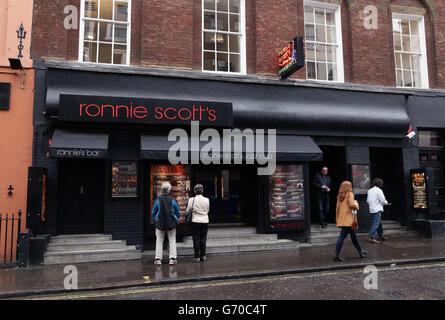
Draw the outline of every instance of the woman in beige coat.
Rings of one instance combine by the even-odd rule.
[[[358,203],[354,199],[354,195],[352,189],[352,185],[350,181],[345,181],[341,184],[337,198],[336,213],[336,217],[337,227],[341,228],[341,230],[336,246],[334,261],[344,261],[344,259],[339,256],[344,241],[350,233],[352,242],[355,247],[359,252],[361,259],[367,254],[367,251],[363,250],[360,246],[358,242],[356,233],[357,225],[357,214],[352,212],[352,210],[358,211],[359,207]]]

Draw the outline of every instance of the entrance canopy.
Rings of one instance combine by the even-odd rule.
[[[217,157],[221,159],[226,158],[226,153],[231,154],[237,152],[241,153],[244,160],[249,157],[259,156],[256,153],[268,155],[269,151],[273,152],[273,147],[269,148],[269,140],[267,134],[263,137],[259,137],[254,135],[236,135],[231,139],[230,146],[226,146],[226,150],[230,150],[230,152],[224,152],[224,140],[221,136],[219,143],[214,143],[213,146],[218,146],[217,150],[213,149],[209,150],[210,146],[209,140],[203,141],[198,141],[197,139],[189,138],[182,142],[180,140],[172,141],[168,141],[168,135],[141,135],[141,159],[162,160],[168,159],[169,150],[177,151],[182,150],[189,156],[193,153],[197,153],[199,158],[199,153],[205,153],[204,158],[209,154],[211,158]],[[320,161],[324,158],[322,152],[311,137],[305,136],[283,135],[276,135],[276,139],[275,152],[277,161]],[[257,148],[259,142],[263,146],[262,150]],[[256,140],[262,139],[261,143]]]
[[[75,158],[98,159],[103,159],[108,157],[108,147],[109,137],[107,133],[88,132],[63,129],[56,129],[52,138],[49,150],[50,156],[58,158]]]

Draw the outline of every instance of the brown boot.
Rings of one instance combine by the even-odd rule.
[[[379,239],[377,240],[384,241],[385,241],[389,239],[389,237],[383,235],[381,236],[376,237]]]
[[[375,239],[369,237],[368,240],[370,243],[374,243],[377,244],[381,242],[379,241],[378,241]]]

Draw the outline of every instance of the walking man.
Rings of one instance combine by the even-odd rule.
[[[155,222],[156,232],[156,240],[155,265],[162,265],[163,247],[165,233],[167,233],[169,242],[169,265],[173,265],[177,264],[176,237],[176,228],[180,215],[180,211],[177,201],[170,195],[171,185],[169,182],[164,182],[161,187],[162,195],[156,200],[152,210],[152,217]]]
[[[327,226],[326,220],[329,213],[329,195],[331,190],[332,184],[331,177],[327,175],[328,171],[328,167],[323,167],[321,172],[317,173],[313,180],[313,184],[317,190],[317,196],[320,218],[320,224],[323,229]]]
[[[385,240],[390,239],[382,234],[384,233],[381,221],[381,216],[384,210],[382,206],[390,204],[387,201],[381,188],[383,185],[383,180],[379,178],[375,178],[372,183],[373,187],[368,191],[367,201],[369,206],[369,210],[372,215],[373,213],[373,223],[369,232],[369,241],[372,243],[378,243],[380,242],[376,239],[377,233],[380,240]]]

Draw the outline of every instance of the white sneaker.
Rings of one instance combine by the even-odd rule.
[[[169,262],[169,265],[172,266],[177,264],[177,260],[175,258],[171,258]]]
[[[154,264],[157,265],[162,265],[162,263],[161,259],[155,259]]]

